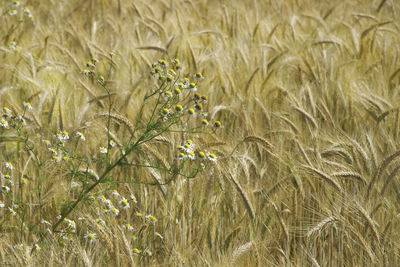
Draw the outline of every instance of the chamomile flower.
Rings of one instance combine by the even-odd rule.
[[[123,198],[123,199],[119,201],[119,206],[124,209],[126,209],[130,208],[130,207],[129,203],[127,199]]]
[[[197,72],[194,76],[195,79],[200,80],[204,79],[204,78],[201,72]]]
[[[96,224],[100,226],[105,226],[106,224],[104,220],[100,218],[99,218],[95,220]]]
[[[8,186],[4,185],[2,185],[1,188],[1,192],[3,193],[7,193],[11,190],[10,189]]]
[[[54,155],[53,155],[51,159],[52,162],[59,162],[60,160],[60,158],[58,156]]]
[[[123,224],[122,227],[127,230],[130,231],[132,231],[134,228],[130,225],[132,224],[127,223],[125,224]]]
[[[205,103],[208,101],[208,97],[204,95],[202,95],[200,99]]]
[[[195,83],[190,83],[189,85],[189,89],[193,92],[197,91],[197,88]]]
[[[3,118],[1,118],[0,122],[0,126],[5,127],[3,128],[8,128],[9,125],[7,121]]]
[[[5,162],[4,164],[6,168],[10,169],[11,170],[15,169],[14,168],[13,164],[10,162]]]
[[[137,200],[134,194],[132,192],[130,195],[130,199],[135,203],[137,203]]]
[[[84,75],[88,76],[93,73],[92,72],[92,71],[85,68],[83,69],[82,69],[80,73]]]
[[[190,116],[194,116],[195,114],[195,110],[193,108],[189,108],[187,111],[187,114]]]
[[[175,111],[178,113],[182,113],[183,109],[182,105],[178,104],[175,106]]]
[[[109,147],[114,147],[116,144],[114,140],[110,139],[109,142]]]
[[[36,251],[40,251],[41,250],[41,246],[40,248],[39,244],[36,243],[34,246],[35,246]]]
[[[10,116],[12,112],[11,111],[9,108],[5,107],[3,107],[3,112],[4,116]]]
[[[111,215],[114,217],[118,216],[119,212],[120,211],[116,208],[114,207],[113,206],[110,210]]]
[[[80,140],[85,141],[86,139],[83,133],[82,133],[78,131],[76,134],[79,138]]]
[[[189,144],[187,142],[184,146],[184,149],[186,153],[192,152],[193,147]]]
[[[64,140],[68,140],[69,139],[69,135],[67,131],[62,131],[62,134],[61,132],[63,139]]]
[[[12,184],[12,179],[10,175],[6,174],[7,175],[1,175],[1,180],[5,181],[7,183]]]
[[[201,103],[199,103],[195,105],[195,109],[198,111],[201,111],[202,109],[203,108]]]
[[[180,64],[180,60],[176,58],[172,60],[172,63],[175,64]]]
[[[200,160],[204,160],[206,158],[206,154],[202,151],[200,151],[199,153],[198,151],[198,156]]]
[[[147,249],[143,252],[148,256],[152,256],[152,252],[149,250]]]
[[[215,162],[217,161],[217,159],[214,153],[208,153],[207,157],[210,161]]]
[[[132,253],[139,254],[141,252],[138,248],[134,248],[132,251],[134,252]]]
[[[223,124],[219,121],[215,121],[213,127],[213,128],[217,129],[221,127],[222,125]]]
[[[10,208],[8,208],[10,212],[12,215],[12,216],[16,216],[17,214],[15,210],[9,207]]]
[[[8,11],[8,13],[11,17],[12,16],[17,14],[17,10],[13,9],[12,9]]]
[[[167,75],[166,79],[168,82],[172,82],[174,79],[175,78],[171,75]]]
[[[97,58],[93,57],[91,60],[92,64],[96,65],[94,64],[98,63],[99,60]]]
[[[113,191],[112,189],[111,195],[114,196],[120,196],[120,195],[118,191],[114,189]]]
[[[208,113],[206,112],[201,112],[200,115],[202,117],[207,117],[208,115]]]
[[[187,87],[187,86],[184,82],[180,82],[177,84],[179,90],[180,89],[186,89]]]
[[[159,237],[160,239],[164,239],[164,238],[160,233],[156,232],[155,231],[155,236]]]
[[[14,7],[18,7],[20,4],[20,2],[16,0],[14,0],[12,6]]]
[[[22,185],[27,185],[28,184],[28,180],[26,178],[22,178],[21,181]]]
[[[76,225],[75,221],[68,219],[64,219],[64,221],[66,221],[68,225],[67,227],[71,228],[72,229],[76,229]]]
[[[50,146],[51,144],[50,140],[44,139],[43,142],[46,146]]]
[[[181,88],[180,90],[177,86],[175,89],[174,87],[174,93],[179,96],[181,93]]]
[[[55,148],[49,147],[48,150],[52,152],[54,155],[58,155],[58,153]]]
[[[144,215],[140,212],[136,212],[136,214],[135,215],[139,217],[142,217]]]
[[[167,116],[170,112],[168,108],[163,108],[161,112],[162,115]]]
[[[209,122],[207,121],[209,120],[203,119],[201,123],[203,127],[204,126],[208,126]]]
[[[87,232],[87,234],[83,237],[90,243],[91,243],[95,241],[96,239],[96,233],[91,232]]]
[[[168,91],[168,90],[164,92],[163,95],[165,98],[171,98],[173,96],[171,91]]]
[[[0,208],[4,208],[5,206],[5,205],[1,199],[0,201]]]
[[[114,207],[112,201],[110,199],[106,199],[102,202],[110,209]]]
[[[51,226],[51,223],[43,219],[41,221],[42,224],[46,224],[50,226]]]
[[[201,98],[201,95],[199,93],[195,93],[193,97],[194,102],[197,103],[198,103]]]
[[[103,147],[100,147],[99,149],[100,153],[105,154],[107,153],[107,148]]]
[[[181,153],[178,154],[177,159],[178,160],[182,160],[186,158],[186,155],[185,154],[181,152]]]
[[[154,223],[157,222],[157,218],[152,215],[150,215],[150,214],[145,217],[145,218],[149,220]]]
[[[187,139],[189,140],[186,140],[185,144],[189,144],[191,147],[195,147],[193,146],[195,145],[191,139]]]
[[[163,59],[159,59],[158,61],[158,65],[165,68],[168,64],[168,62],[167,61]]]
[[[193,151],[190,151],[187,156],[189,157],[187,158],[191,158],[189,159],[193,160],[195,159],[195,155]]]
[[[30,102],[23,102],[23,105],[26,109],[31,110],[32,110],[32,106]]]
[[[26,125],[26,122],[22,115],[17,115],[19,116],[14,116],[14,119],[20,122],[24,125]]]
[[[176,76],[176,74],[175,70],[171,69],[168,69],[167,73],[172,76]]]

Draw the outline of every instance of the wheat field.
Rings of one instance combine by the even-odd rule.
[[[396,0],[284,0],[184,0],[129,1],[125,0],[58,1],[54,0],[2,0],[0,4],[0,108],[0,266],[400,266],[400,144],[400,109],[400,2]]]

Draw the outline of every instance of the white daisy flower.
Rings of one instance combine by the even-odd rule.
[[[155,231],[155,235],[161,239],[165,239],[164,238],[160,233],[156,232]]]
[[[76,229],[76,225],[75,221],[68,219],[63,219],[68,223],[68,227],[74,229]]]
[[[32,110],[32,106],[30,102],[23,102],[24,107],[28,109],[28,110]]]
[[[1,188],[1,192],[6,193],[10,191],[10,188],[7,186],[6,185],[2,185]]]
[[[111,195],[114,196],[120,196],[120,195],[118,191],[114,189],[113,191],[112,189]]]
[[[118,216],[119,212],[119,210],[114,207],[112,207],[111,209],[110,207],[110,212],[113,217],[114,217]]]
[[[4,182],[8,183],[12,185],[13,184],[12,179],[10,175],[6,174],[7,175],[1,175],[1,180],[6,181]]]
[[[127,230],[132,231],[134,228],[128,223],[124,224],[123,223],[122,227]]]
[[[44,139],[43,142],[46,146],[50,146],[51,144],[50,140]]]
[[[196,159],[195,158],[195,155],[193,151],[190,151],[187,156],[192,160]]]
[[[130,208],[130,207],[129,203],[127,199],[123,198],[123,199],[119,201],[119,206],[124,209],[126,209]]]
[[[179,153],[176,159],[178,160],[182,160],[186,158],[186,155],[185,154],[181,152],[182,153]]]
[[[110,139],[109,144],[110,147],[114,147],[116,144],[114,140]]]
[[[9,162],[5,162],[5,164],[4,164],[6,168],[10,169],[11,170],[15,169],[14,168],[13,164]]]
[[[84,237],[89,243],[91,243],[95,241],[96,239],[96,233],[88,232],[87,233]]]
[[[189,88],[192,92],[196,92],[197,90],[196,84],[195,83],[191,83],[189,84]]]
[[[131,200],[135,203],[137,203],[137,200],[134,194],[132,192],[130,195]]]
[[[8,11],[8,13],[11,17],[12,16],[17,14],[17,10],[13,9],[12,9]]]
[[[75,134],[81,139],[79,140],[85,141],[86,139],[84,135],[80,132],[79,131]]]
[[[95,220],[96,223],[101,226],[105,226],[106,225],[105,221],[99,218]]]
[[[8,210],[9,208],[10,213],[14,216],[18,215],[17,214],[15,210],[9,207]]]
[[[0,126],[5,127],[3,128],[8,128],[8,124],[9,125],[7,121],[3,118],[0,120]]]
[[[107,152],[107,148],[103,147],[100,147],[99,149],[100,153],[106,154]]]
[[[210,161],[215,162],[217,161],[217,159],[214,153],[208,153],[207,157]]]

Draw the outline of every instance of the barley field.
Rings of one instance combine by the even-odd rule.
[[[136,0],[67,0],[1,0],[0,5],[0,176],[0,266],[400,266],[400,260],[400,109],[400,2],[396,0],[284,0]]]

